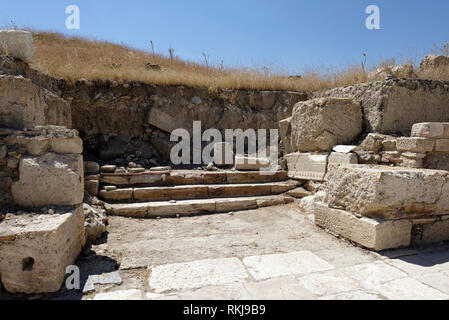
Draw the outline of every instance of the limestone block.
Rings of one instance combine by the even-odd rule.
[[[397,149],[396,144],[396,140],[394,139],[387,139],[382,142],[382,149],[387,152],[390,151],[396,151]]]
[[[412,223],[408,220],[397,220],[397,221],[366,218],[358,218],[351,213],[343,210],[333,209],[322,203],[316,202],[314,204],[315,221],[316,225],[357,243],[364,247],[378,251],[409,246],[411,242],[411,237]]]
[[[402,137],[404,138],[399,138],[396,140],[396,144],[397,150],[403,152],[407,152],[424,153],[433,151],[435,145],[435,141],[431,139],[423,138],[410,138]]]
[[[6,290],[12,293],[45,293],[58,291],[66,275],[66,266],[74,264],[85,242],[84,216],[82,206],[72,210],[57,210],[56,214],[50,215],[20,215],[5,219],[0,225],[0,230],[10,229],[15,237],[6,241],[0,241],[0,270],[1,280]]]
[[[364,140],[356,149],[356,151],[364,151],[377,153],[383,150],[383,142],[392,138],[391,136],[381,134],[373,133],[369,133],[367,137]]]
[[[423,159],[412,159],[407,157],[401,156],[400,160],[401,162],[400,166],[402,167],[415,168],[422,168],[424,167],[424,163]]]
[[[364,123],[367,132],[374,132],[386,134],[399,134],[403,136],[410,136],[412,126],[417,123],[424,122],[440,122],[449,121],[449,110],[446,103],[449,99],[449,87],[442,81],[422,79],[397,79],[372,82],[337,88],[321,92],[314,93],[314,97],[353,97],[363,107]]]
[[[28,137],[20,135],[11,135],[6,138],[5,141],[8,145],[20,145],[25,147],[27,153],[34,156],[38,156],[48,151],[50,147],[50,139],[46,137],[42,136]]]
[[[30,79],[26,79],[20,76],[0,75],[0,126],[19,129],[28,128],[40,125],[58,125],[70,128],[72,125],[71,108],[69,103],[53,93],[33,83]]]
[[[286,156],[288,167],[288,174],[289,178],[296,179],[319,181],[323,181],[325,177],[327,168],[329,154],[327,153],[310,154],[312,153],[294,153]]]
[[[412,128],[412,132],[411,137],[433,138],[449,138],[449,123],[439,122],[427,122],[425,123],[420,123],[414,124]]]
[[[292,117],[290,117],[279,122],[279,134],[281,141],[281,145],[285,154],[292,152],[291,137],[291,123]]]
[[[239,155],[235,157],[235,168],[236,170],[249,171],[255,171],[270,167],[270,159],[268,158],[252,157],[239,156]]]
[[[232,166],[234,163],[234,153],[231,144],[226,142],[222,142],[220,143],[216,143],[214,146],[214,161],[215,165],[220,166]]]
[[[85,190],[92,196],[97,196],[99,191],[99,181],[97,180],[86,180],[85,183]]]
[[[449,139],[437,139],[435,145],[435,151],[440,152],[449,152]]]
[[[323,98],[310,100],[296,104],[294,108],[291,123],[292,136],[291,134],[292,146],[294,151],[308,152],[315,151],[330,151],[335,145],[348,143],[355,139],[362,131],[363,117],[361,108],[359,104],[348,98]]]
[[[29,156],[21,158],[19,171],[20,173],[20,180],[12,184],[12,193],[15,203],[20,206],[29,207],[38,207],[50,205],[77,205],[82,203],[84,194],[83,162],[81,155],[60,155],[52,153],[48,153],[38,157]]]
[[[401,217],[438,215],[449,213],[449,172],[443,171],[371,165],[357,165],[347,164],[345,165],[329,165],[327,179],[323,189],[325,193],[324,202],[333,208],[339,208],[364,215],[391,217],[397,218]]]
[[[172,133],[175,129],[185,129],[191,132],[192,123],[186,124],[178,118],[174,117],[163,111],[158,108],[153,107],[149,112],[147,122],[151,125],[160,129],[168,133]]]
[[[338,145],[333,148],[334,153],[335,152],[340,153],[350,153],[356,149],[357,147],[358,146],[344,145]]]
[[[448,56],[440,55],[425,55],[423,59],[420,64],[420,68],[422,72],[423,71],[435,69],[443,67],[448,67],[449,65],[449,58]]]
[[[105,190],[100,191],[100,196],[106,200],[110,201],[131,200],[133,199],[133,190],[132,188],[129,188],[125,189],[119,189],[107,191]]]
[[[420,245],[431,244],[449,240],[449,220],[437,220],[429,223],[420,224],[414,226],[414,230],[412,240],[412,244],[416,245]]]
[[[26,62],[32,62],[34,59],[34,45],[32,33],[27,31],[17,30],[0,30],[0,54],[5,55],[11,56]]]
[[[53,152],[63,154],[81,154],[83,151],[83,143],[81,139],[77,137],[68,137],[62,136],[64,137],[55,137],[51,139],[51,145]]]
[[[329,164],[357,164],[358,162],[358,158],[356,154],[352,153],[342,153],[334,152],[329,156],[328,163]]]

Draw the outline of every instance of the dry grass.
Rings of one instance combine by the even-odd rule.
[[[210,67],[206,61],[205,65],[181,60],[175,56],[171,58],[158,54],[153,54],[110,43],[98,41],[90,41],[85,39],[65,36],[60,34],[47,32],[34,32],[34,36],[36,51],[35,60],[32,64],[33,68],[56,77],[74,81],[84,78],[91,80],[116,80],[120,82],[137,81],[148,83],[166,85],[184,85],[210,88],[237,89],[312,91],[365,82],[368,80],[363,65],[348,66],[345,70],[322,73],[311,71],[302,74],[301,78],[272,73],[269,69],[265,68],[261,70],[235,69],[228,69],[221,67]],[[145,67],[148,62],[162,66],[162,71],[147,70]]]

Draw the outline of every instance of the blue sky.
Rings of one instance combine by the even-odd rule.
[[[363,53],[367,54],[368,63],[378,62],[382,59],[411,57],[419,59],[435,45],[441,45],[449,40],[449,1],[445,0],[282,0],[173,0],[169,1],[143,0],[114,1],[108,0],[15,0],[3,2],[0,14],[0,25],[6,25],[12,20],[20,27],[30,27],[125,44],[140,49],[150,50],[149,41],[154,41],[156,51],[166,54],[169,47],[174,47],[176,56],[193,61],[202,61],[204,52],[213,63],[218,65],[223,61],[226,66],[244,66],[255,67],[270,66],[278,70],[287,70],[293,74],[302,72],[307,67],[341,68],[349,64],[360,63]],[[81,13],[81,30],[67,30],[65,26],[66,15],[65,8],[72,4],[78,5]],[[368,30],[365,26],[367,5],[376,5],[380,8],[381,30]]]

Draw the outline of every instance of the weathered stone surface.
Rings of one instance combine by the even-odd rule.
[[[417,123],[434,121],[439,122],[449,121],[449,110],[446,103],[449,99],[449,85],[445,82],[433,80],[411,79],[398,79],[394,80],[379,81],[343,87],[320,92],[314,94],[315,97],[353,97],[356,101],[360,103],[363,109],[365,127],[368,132],[375,132],[385,134],[400,134],[403,136],[409,136],[413,125]]]
[[[83,291],[85,293],[95,291],[95,286],[96,284],[107,285],[121,285],[123,281],[122,280],[119,271],[114,271],[109,273],[97,274],[89,275],[89,276],[84,286]]]
[[[355,291],[360,289],[358,283],[340,271],[333,270],[329,271],[302,276],[299,279],[300,285],[307,290],[312,293],[319,296],[328,295],[332,295],[341,293],[346,292]]]
[[[235,159],[235,168],[236,170],[249,171],[255,171],[270,167],[270,159],[268,158],[246,157],[244,156],[236,156]]]
[[[17,30],[0,30],[0,54],[10,56],[21,60],[27,62],[32,62],[34,59],[34,45],[32,33],[27,31]]]
[[[71,128],[72,124],[71,113],[71,109],[69,103],[47,90],[34,84],[30,79],[26,79],[20,76],[0,75],[0,126],[21,129],[39,125],[57,125],[64,126]]]
[[[416,75],[414,71],[413,65],[409,64],[403,64],[401,65],[397,65],[387,66],[380,68],[377,69],[373,71],[368,74],[368,78],[371,80],[383,80],[388,77],[391,76],[399,78],[412,78],[416,77]]]
[[[251,297],[245,288],[243,284],[239,283],[234,283],[232,284],[206,287],[196,290],[184,291],[179,294],[182,300],[198,301],[211,300],[250,300]]]
[[[99,208],[94,208],[87,204],[83,204],[84,217],[85,221],[86,239],[87,241],[92,242],[96,240],[100,237],[107,231],[107,227],[108,221],[107,217]]]
[[[118,189],[109,191],[105,190],[101,190],[100,192],[100,196],[106,200],[110,201],[131,200],[133,199],[133,190],[132,188],[128,188],[126,189]]]
[[[97,180],[86,180],[84,184],[84,187],[87,192],[91,195],[93,196],[97,196],[99,191],[99,181]]]
[[[298,252],[294,252],[282,254],[267,255],[247,257],[243,259],[243,262],[254,279],[259,280],[263,280],[277,277],[293,275],[301,275],[316,272],[330,270],[334,268],[332,265],[312,253],[308,251],[300,251]]]
[[[355,149],[356,152],[360,151],[364,151],[377,153],[383,150],[383,142],[386,140],[392,139],[393,137],[386,135],[374,133],[369,133],[362,143]]]
[[[171,134],[174,130],[178,129],[182,129],[191,130],[192,123],[186,124],[178,118],[173,117],[167,113],[164,112],[158,108],[153,107],[150,111],[147,119],[148,123],[166,132]]]
[[[449,212],[449,195],[446,195],[446,190],[449,190],[449,173],[445,171],[406,168],[368,165],[349,165],[330,165],[324,188],[325,196],[324,201],[332,207],[342,209],[364,215],[369,215],[391,217],[407,217],[415,215],[441,215]]]
[[[176,200],[188,199],[201,198],[208,198],[208,187],[199,185],[193,185],[191,186],[185,186],[161,187],[135,188],[134,193],[134,199],[138,200],[151,201]]]
[[[449,139],[437,139],[435,145],[435,151],[440,152],[449,152]]]
[[[287,171],[279,171],[274,174],[265,175],[260,172],[226,172],[227,183],[255,183],[270,182],[283,181],[288,179],[288,175]]]
[[[357,164],[358,162],[358,158],[356,154],[352,153],[342,153],[332,152],[328,160],[328,164]]]
[[[286,156],[285,157],[287,161],[288,169],[288,174],[289,178],[296,179],[319,181],[323,181],[325,177],[327,169],[329,153],[310,154],[312,153],[294,153]]]
[[[232,166],[234,163],[234,153],[231,144],[226,142],[222,142],[220,143],[216,143],[214,146],[214,164],[218,166]]]
[[[420,67],[421,71],[426,71],[434,69],[442,68],[443,67],[449,67],[449,58],[448,56],[440,55],[426,55],[423,59],[420,64]]]
[[[315,202],[314,206],[315,220],[315,224],[334,233],[359,244],[364,247],[378,251],[406,246],[409,246],[411,242],[411,237],[412,223],[407,220],[390,221],[386,220],[378,220],[367,218],[358,218],[349,212],[337,209],[333,209],[322,203]]]
[[[6,158],[8,151],[8,150],[7,146],[2,144],[1,146],[0,144],[0,159],[2,159]]]
[[[113,165],[105,165],[100,168],[102,173],[114,173],[117,168],[117,166]]]
[[[291,123],[292,117],[283,120],[279,122],[279,136],[281,140],[280,150],[284,153],[282,154],[288,154],[292,152],[291,135]]]
[[[407,277],[407,273],[389,265],[382,261],[376,261],[371,263],[352,266],[344,269],[343,272],[351,278],[355,280],[361,284],[363,288],[368,290],[372,290],[378,286],[386,283],[391,281]]]
[[[292,276],[286,276],[284,277],[280,277],[275,279],[271,279],[259,282],[250,282],[245,284],[245,286],[253,300],[276,300],[280,301],[297,300],[312,300],[315,298],[313,294],[301,286],[300,282],[296,278]]]
[[[291,190],[287,192],[288,195],[297,198],[302,198],[306,197],[311,196],[311,192],[308,191],[301,187],[299,188],[298,188]]]
[[[4,141],[9,145],[21,145],[25,147],[27,153],[34,156],[39,156],[46,152],[50,149],[50,139],[44,136],[28,137],[21,135],[9,135]]]
[[[410,138],[402,137],[404,138],[400,138],[396,139],[396,146],[397,150],[403,152],[407,152],[424,153],[433,151],[435,144],[435,140],[423,138]]]
[[[258,207],[257,204],[257,198],[255,197],[253,198],[235,198],[221,199],[217,199],[215,200],[216,206],[215,210],[217,211],[215,212],[230,212],[234,211],[243,210],[255,209]]]
[[[399,279],[385,284],[380,286],[376,287],[376,291],[385,297],[392,300],[445,300],[449,299],[449,296],[435,289],[425,285],[417,280],[406,277],[408,278]]]
[[[99,173],[100,171],[100,167],[98,163],[90,161],[84,163],[85,167],[84,166],[85,173],[92,175],[95,175]]]
[[[9,227],[15,234],[14,240],[0,243],[0,268],[1,280],[6,290],[13,293],[42,293],[58,291],[65,277],[66,266],[74,264],[85,242],[84,218],[83,210],[81,206],[72,211],[58,211],[53,215],[38,215],[32,216],[28,215],[14,216],[5,220],[0,224],[0,228]]]
[[[449,123],[445,122],[427,122],[425,123],[420,123],[414,124],[412,128],[412,132],[411,137],[433,138],[449,138]]]
[[[83,163],[81,155],[60,155],[52,153],[48,153],[38,157],[34,157],[28,156],[21,159],[19,168],[20,176],[19,181],[13,183],[12,188],[12,193],[15,203],[20,206],[29,207],[39,207],[49,205],[77,205],[82,203],[84,194]]]
[[[291,122],[292,130],[291,138],[293,150],[302,152],[321,151],[330,151],[335,145],[340,144],[349,143],[361,133],[362,129],[363,117],[361,108],[359,104],[350,99],[330,98],[316,99],[298,103],[294,108]]]
[[[423,224],[415,225],[412,239],[412,243],[416,245],[423,245],[436,243],[449,240],[449,220],[437,220],[432,222]]]
[[[294,199],[290,197],[284,196],[268,196],[258,199],[256,199],[257,207],[259,208],[275,206],[286,204],[293,202],[294,202]]]
[[[55,137],[51,139],[51,145],[52,149],[55,153],[66,154],[81,154],[83,151],[83,143],[81,139],[77,137]]]
[[[245,280],[249,277],[242,263],[236,258],[229,258],[227,259],[205,260],[191,262],[159,266],[153,268],[149,282],[149,286],[157,293],[163,293],[175,290],[196,289],[203,287],[245,282]]]

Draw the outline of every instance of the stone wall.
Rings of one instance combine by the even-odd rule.
[[[65,206],[75,206],[82,203],[84,186],[83,175],[82,142],[75,130],[70,130],[63,127],[47,126],[36,126],[25,130],[0,129],[0,178],[1,182],[0,189],[0,205],[4,207],[18,206],[23,207],[43,207],[48,205]]]
[[[395,134],[406,136],[410,136],[411,131],[413,124],[423,122],[442,122],[449,121],[449,82],[432,80],[412,79],[395,79],[389,80],[366,83],[358,85],[343,87],[325,91],[314,93],[314,97],[352,97],[362,105],[364,116],[365,133],[372,133]]]

